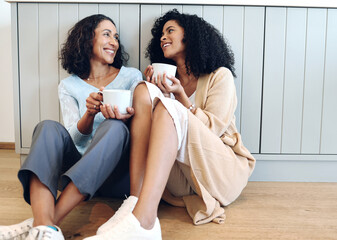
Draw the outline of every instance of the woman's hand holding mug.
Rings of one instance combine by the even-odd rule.
[[[108,119],[118,119],[124,121],[125,121],[134,115],[134,110],[131,105],[130,100],[131,102],[131,91],[127,90],[113,89],[105,90],[104,92],[104,87],[103,87],[101,88],[100,89],[99,94],[102,95],[102,105],[100,106],[100,110],[105,118]],[[120,110],[117,105],[116,105],[112,103],[116,103],[117,102],[125,107],[125,110],[121,111]],[[110,103],[108,102],[113,101]],[[103,99],[106,98],[106,100]]]

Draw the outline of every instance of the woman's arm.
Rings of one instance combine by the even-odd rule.
[[[173,83],[172,87],[166,85],[162,88],[174,93],[176,99],[180,102],[187,108],[209,128],[213,132],[217,135],[220,136],[227,130],[233,118],[237,103],[236,92],[233,76],[229,69],[222,67],[207,76],[203,76],[199,78],[200,83],[202,87],[197,88],[200,102],[196,101],[197,104],[201,102],[201,106],[194,107],[189,99],[180,83],[180,81],[174,77],[170,76],[168,77]],[[162,87],[160,83],[158,87]],[[205,89],[199,89],[201,88],[207,88]]]
[[[86,134],[79,129],[78,126],[79,121],[82,120],[80,114],[79,107],[76,99],[72,96],[69,93],[66,89],[63,83],[64,82],[61,82],[58,88],[59,97],[63,121],[65,127],[68,131],[72,138],[75,144],[79,146],[80,145],[85,144],[88,139],[89,139],[91,135],[90,133]],[[92,118],[92,123],[90,124],[93,124],[93,120]],[[91,120],[87,121],[90,123]],[[84,117],[85,118],[89,116]]]
[[[87,135],[91,133],[93,129],[93,126],[95,115],[88,113],[88,111],[86,111],[84,115],[82,117],[77,123],[77,127],[79,131],[80,132],[85,135]]]
[[[83,134],[88,134],[92,133],[93,127],[94,119],[96,115],[100,110],[100,105],[102,105],[101,101],[103,101],[103,99],[102,94],[101,94],[97,92],[92,92],[86,100],[86,104],[87,110],[78,122],[77,125],[78,130]],[[103,89],[104,88],[100,89],[103,90]]]

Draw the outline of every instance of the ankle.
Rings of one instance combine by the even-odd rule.
[[[135,209],[132,213],[138,220],[140,223],[141,227],[147,230],[151,230],[154,226],[157,215],[158,214],[144,214],[144,211],[143,214]]]
[[[34,217],[33,227],[36,227],[42,225],[46,225],[53,226],[55,225],[51,219],[35,219]]]
[[[133,196],[139,198],[140,192],[140,190],[136,191],[137,190],[131,190],[130,192],[130,196]]]

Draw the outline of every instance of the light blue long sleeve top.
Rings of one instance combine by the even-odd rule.
[[[99,124],[105,119],[101,112],[100,112],[95,116],[92,133],[87,135],[83,134],[78,130],[77,125],[78,122],[87,110],[86,105],[86,100],[90,93],[100,91],[97,88],[87,83],[76,75],[71,75],[60,82],[58,89],[60,103],[63,119],[63,124],[70,134],[78,150],[82,155],[86,151]],[[113,81],[104,88],[107,89],[118,89],[131,90],[133,95],[133,90],[142,79],[142,75],[140,71],[134,68],[122,66],[119,73]]]

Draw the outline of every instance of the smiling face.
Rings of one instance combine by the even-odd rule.
[[[171,59],[177,62],[178,59],[181,58],[185,59],[185,43],[183,42],[184,36],[184,29],[174,20],[170,20],[165,23],[165,24],[162,31],[162,36],[160,40],[161,42],[161,47],[163,51],[165,58]]]
[[[112,64],[114,61],[115,56],[119,47],[118,39],[119,37],[115,26],[111,21],[107,20],[102,20],[104,21],[100,22],[95,30],[95,35],[93,41],[93,47],[91,61],[100,62],[98,63],[105,64]]]

